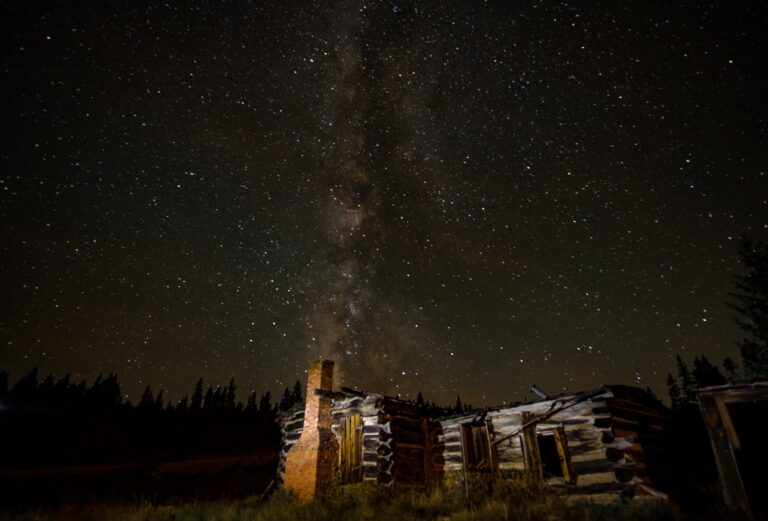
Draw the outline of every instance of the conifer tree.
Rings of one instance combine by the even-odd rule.
[[[158,393],[156,398],[154,404],[155,409],[162,410],[164,405],[164,390],[165,389],[161,388]]]
[[[425,401],[423,395],[421,391],[420,390],[417,394],[416,401],[416,405],[419,407],[424,407],[425,403]]]
[[[8,392],[8,384],[9,374],[4,371],[0,371],[0,398],[5,396]]]
[[[681,390],[678,384],[676,379],[670,374],[668,373],[667,382],[668,391],[672,409],[680,409],[682,402]]]
[[[693,376],[698,388],[720,385],[726,384],[726,379],[717,367],[710,362],[704,355],[694,358],[694,365]]]
[[[725,372],[725,376],[729,383],[733,384],[738,383],[741,379],[738,368],[736,364],[730,357],[726,357],[723,361],[723,367]]]
[[[235,395],[236,387],[235,383],[234,378],[231,378],[229,382],[228,386],[225,392],[223,392],[224,396],[224,407],[228,409],[235,409]]]
[[[214,400],[214,394],[213,387],[209,386],[205,394],[203,404],[203,409],[209,410],[215,407]]]
[[[461,413],[465,411],[464,410],[460,396],[457,395],[456,402],[454,407],[454,411],[457,413]]]
[[[294,385],[292,393],[292,397],[293,403],[292,405],[298,403],[303,403],[304,399],[302,391],[302,387],[300,382],[301,381],[297,380]]]
[[[148,409],[152,408],[155,402],[154,395],[151,389],[151,385],[147,385],[142,395],[138,407],[144,409]]]
[[[281,411],[286,411],[290,410],[294,403],[293,400],[293,395],[290,389],[286,387],[282,396],[279,407]]]
[[[216,409],[220,409],[224,402],[224,391],[218,384],[213,394],[212,403],[212,408]]]
[[[190,404],[190,410],[194,410],[196,411],[201,409],[203,404],[203,379],[199,378],[194,389]]]
[[[246,406],[244,410],[248,413],[252,413],[257,411],[256,402],[256,391],[252,390],[249,394]]]
[[[678,354],[676,358],[677,362],[678,374],[682,387],[682,404],[689,404],[696,401],[696,387],[695,382],[687,366],[680,356]]]
[[[263,413],[267,413],[271,411],[272,406],[271,405],[271,395],[270,391],[266,391],[261,397],[259,403],[259,412]],[[254,392],[254,398],[255,396],[255,390]]]
[[[26,404],[31,404],[36,398],[38,381],[37,383],[38,368],[34,367],[31,371],[20,379],[13,387],[10,392],[10,395],[21,403]]]
[[[737,301],[730,305],[739,315],[734,319],[741,329],[746,333],[746,337],[739,341],[743,364],[744,376],[750,381],[768,380],[768,244],[758,243],[742,238],[739,247],[739,252],[743,263],[747,270],[746,274],[734,276],[733,283],[738,292],[730,294]]]

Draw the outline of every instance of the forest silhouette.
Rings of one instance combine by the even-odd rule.
[[[270,392],[259,395],[253,390],[243,402],[237,400],[235,382],[232,378],[226,386],[205,386],[202,378],[198,380],[191,395],[175,402],[165,401],[163,388],[156,392],[148,385],[135,405],[123,399],[116,374],[101,375],[89,386],[83,381],[73,383],[69,374],[57,380],[51,373],[39,382],[36,367],[11,386],[8,372],[0,372],[0,468],[4,469],[182,460],[276,448],[279,444],[280,435],[277,415],[303,401],[301,384],[297,381],[292,390],[287,387],[279,403],[273,403]]]

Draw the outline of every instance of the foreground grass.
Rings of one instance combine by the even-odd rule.
[[[267,500],[262,502],[255,498],[242,500],[185,503],[176,505],[136,504],[92,503],[84,507],[53,510],[27,510],[0,514],[0,520],[37,521],[260,521],[373,521],[392,519],[396,521],[429,520],[454,521],[499,521],[503,520],[530,521],[652,521],[680,521],[684,518],[672,504],[653,501],[632,501],[621,504],[602,505],[582,502],[566,502],[552,494],[533,481],[498,485],[492,493],[467,503],[457,490],[438,490],[430,494],[396,490],[365,484],[344,487],[340,492],[309,504],[301,505],[280,489]]]

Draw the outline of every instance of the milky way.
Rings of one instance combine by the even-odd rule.
[[[52,2],[2,5],[3,17],[10,22],[3,48],[2,153],[0,157],[0,290],[0,366],[17,378],[32,368],[91,381],[101,372],[117,371],[126,394],[134,400],[148,382],[176,398],[189,391],[199,376],[214,385],[234,376],[239,388],[279,391],[302,377],[308,361],[325,356],[338,361],[338,383],[412,398],[419,389],[430,399],[449,402],[458,394],[475,405],[521,399],[532,382],[552,393],[612,383],[650,385],[660,393],[677,356],[737,357],[738,332],[727,306],[730,278],[739,270],[736,240],[741,233],[761,240],[768,232],[766,201],[765,7],[746,5],[652,2],[581,7],[537,2],[340,2],[251,2],[146,6],[102,3],[74,8]]]

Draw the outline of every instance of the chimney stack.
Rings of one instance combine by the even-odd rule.
[[[303,430],[300,437],[287,454],[286,461],[284,484],[287,489],[295,492],[301,501],[310,501],[319,495],[329,491],[333,484],[333,467],[338,456],[338,443],[331,429],[331,413],[332,401],[330,397],[316,394],[315,390],[332,391],[332,383],[334,362],[325,360],[313,362],[308,370],[307,390]]]

